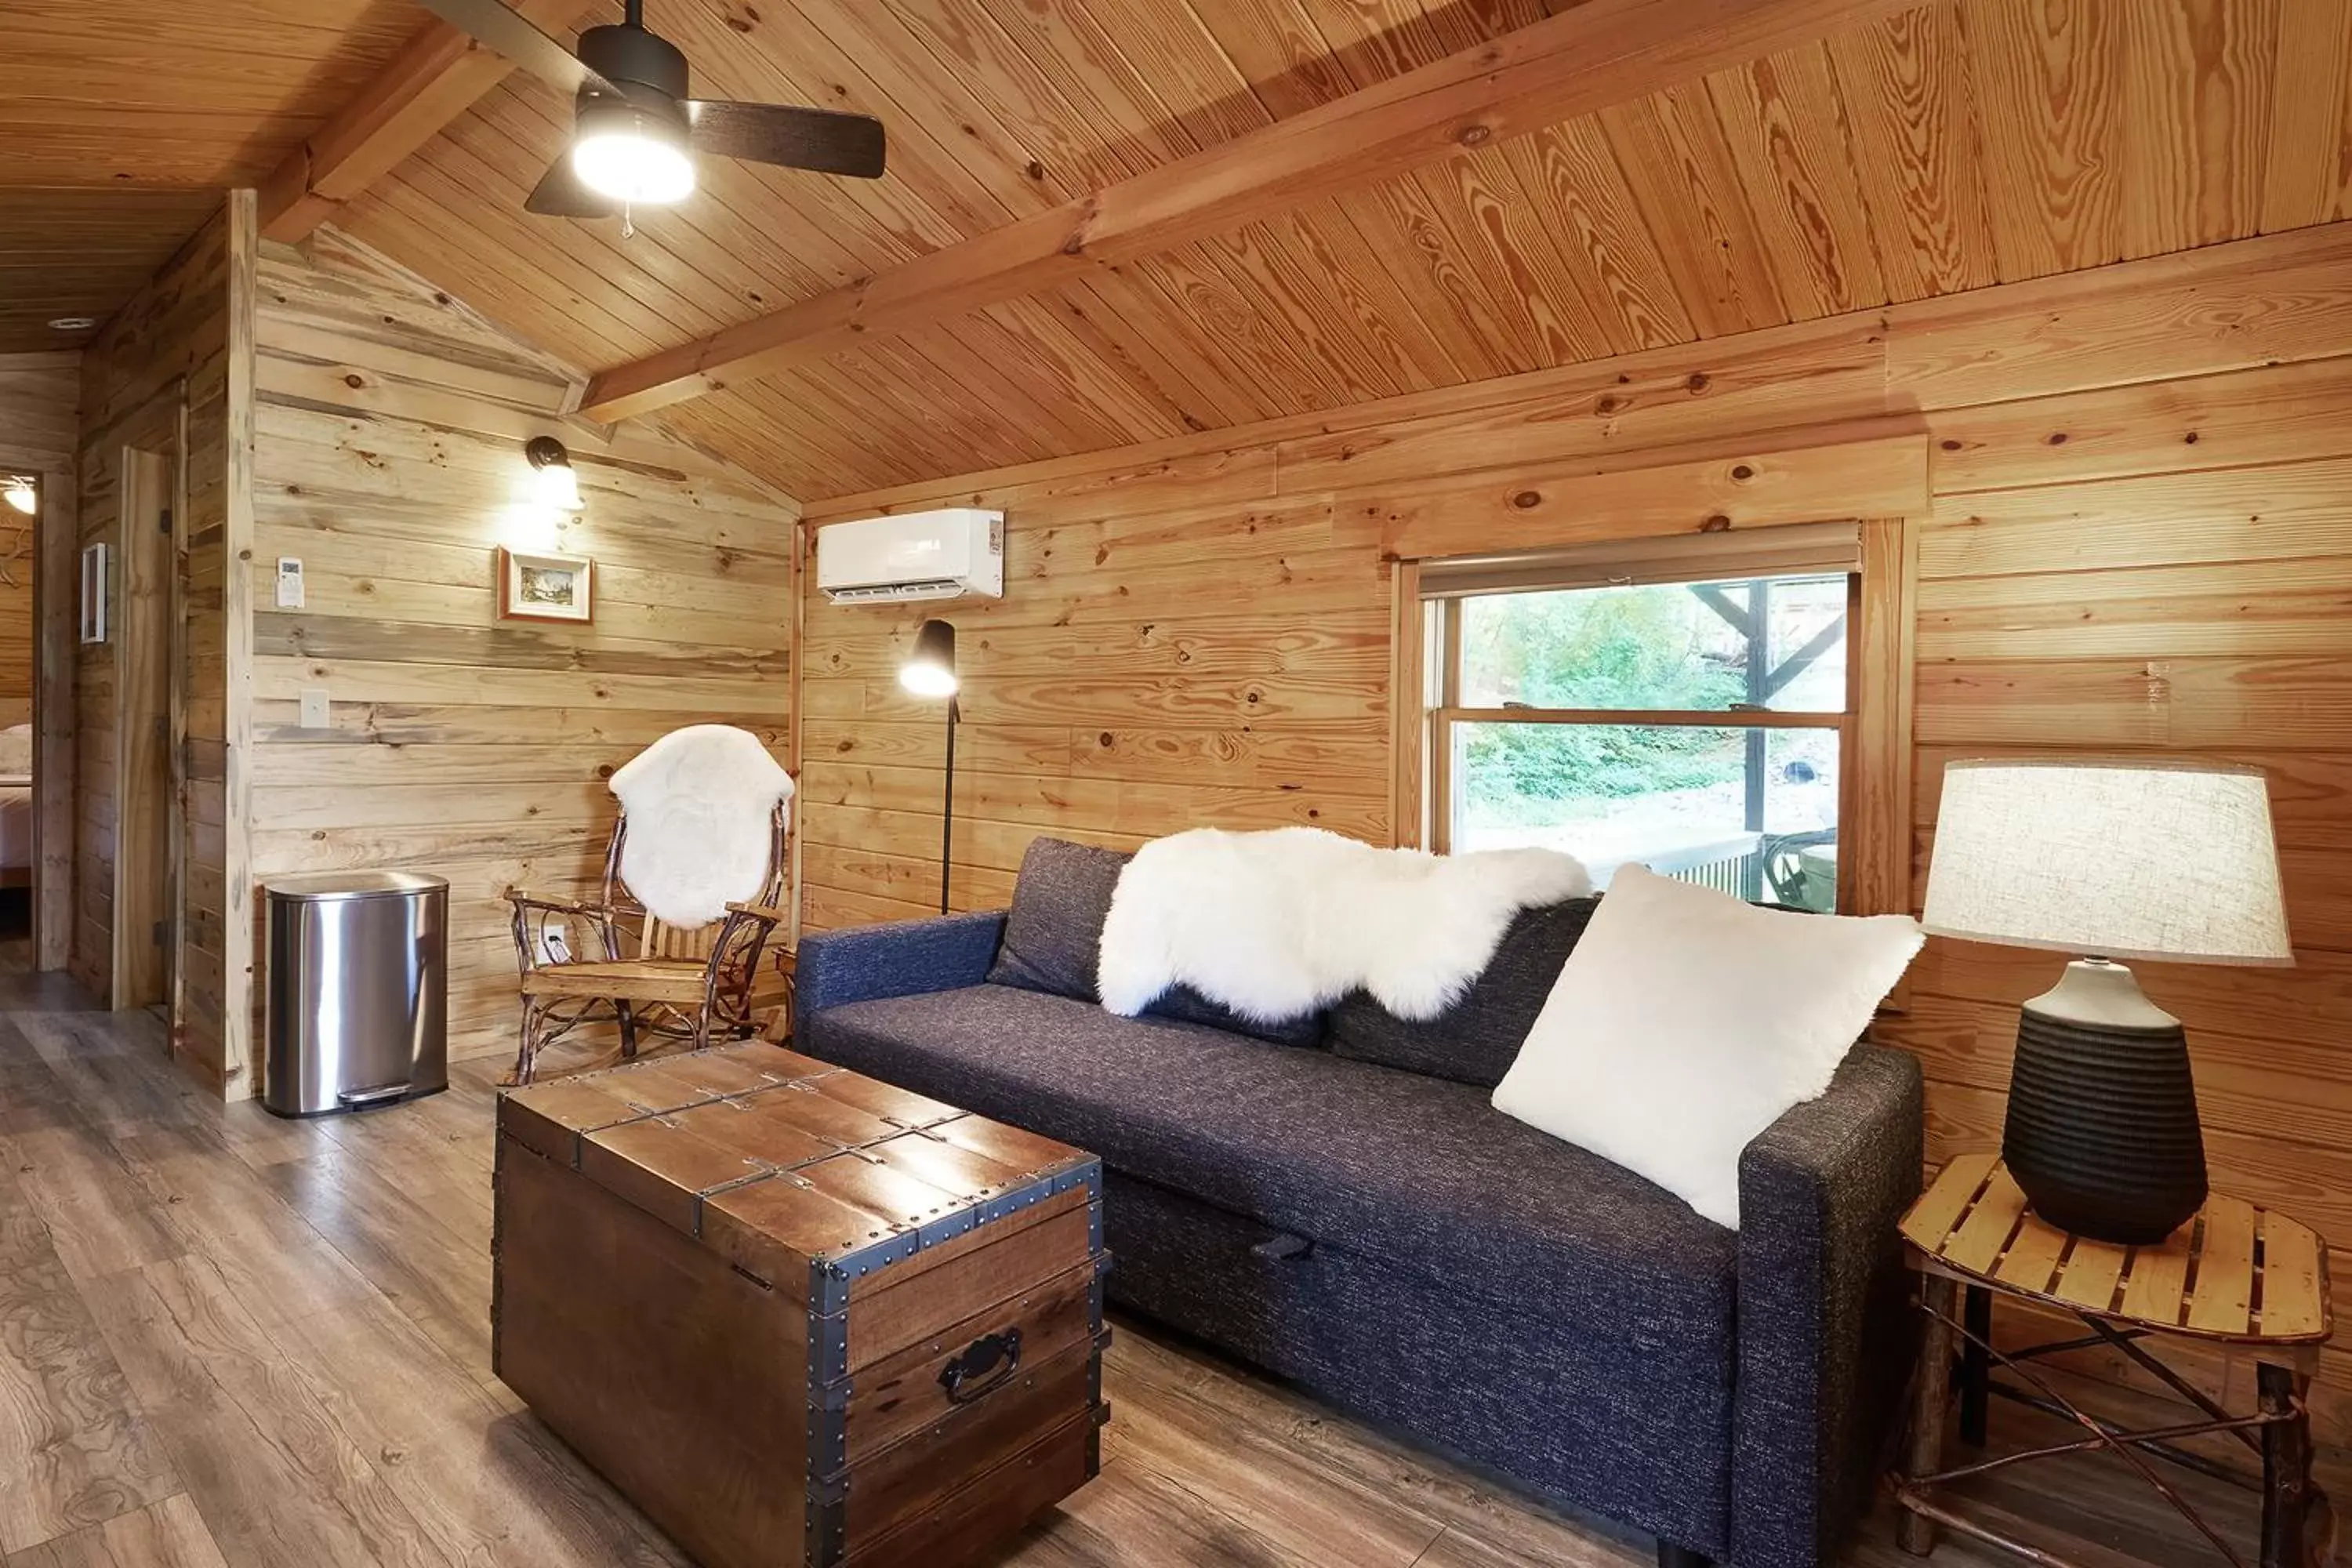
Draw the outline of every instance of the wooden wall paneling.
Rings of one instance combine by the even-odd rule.
[[[1842,760],[1846,780],[1846,837],[1859,851],[1841,859],[1841,910],[1857,914],[1909,913],[1914,907],[1911,884],[1913,747],[1918,525],[1906,517],[1864,519],[1861,524],[1862,569],[1848,647],[1853,698],[1853,752]]]
[[[1391,841],[1396,847],[1423,847],[1425,781],[1429,772],[1424,744],[1427,708],[1423,697],[1423,630],[1427,617],[1420,595],[1421,567],[1416,561],[1399,561],[1391,571],[1391,669],[1389,679],[1391,725],[1388,739],[1392,785],[1390,810]]]
[[[1696,533],[1867,515],[1916,515],[1927,509],[1927,446],[1912,416],[1897,416],[1853,429],[1849,440],[1824,430],[1818,447],[1782,446],[1768,438],[1725,454],[1675,458],[1668,448],[1654,466],[1638,465],[1635,455],[1489,470],[1414,488],[1387,487],[1372,495],[1348,491],[1342,513],[1348,533],[1394,557],[1425,558],[1675,533]]]
[[[224,1092],[230,1099],[259,1093],[262,1058],[254,1030],[257,964],[251,844],[256,748],[252,687],[254,576],[246,564],[259,565],[256,545],[257,349],[261,307],[260,212],[256,193],[237,190],[229,195],[228,354],[218,433],[227,480],[219,545],[207,555],[216,572],[197,570],[198,552],[191,551],[191,581],[204,585],[191,605],[192,639],[221,648],[222,668],[215,691],[199,683],[191,692],[189,770],[196,818],[217,800],[220,844],[192,844],[192,903],[205,914],[212,943],[187,943],[188,994],[198,1001],[190,1012],[218,1018]],[[380,289],[373,300],[373,331],[409,317],[424,301]],[[204,612],[217,600],[217,621],[206,628]],[[385,269],[374,267],[361,274],[374,279]]]
[[[517,884],[572,895],[592,892],[614,816],[609,774],[650,742],[686,722],[742,723],[788,754],[794,506],[749,476],[654,428],[605,432],[567,417],[575,374],[488,328],[465,305],[329,230],[308,253],[267,246],[258,261],[250,560],[236,573],[246,644],[247,886],[308,869],[390,867],[442,874],[451,881],[451,1047],[459,1057],[511,1051],[515,967],[502,890]],[[492,555],[499,543],[577,551],[598,561],[597,620],[581,627],[497,621]],[[544,432],[567,442],[583,491],[583,510],[562,518],[535,505],[522,440]],[[278,555],[305,561],[306,605],[277,610],[269,588]],[[301,729],[298,700],[311,686],[331,693],[330,727]],[[251,939],[255,915],[235,922]]]
[[[2017,401],[2061,393],[2140,384],[2224,371],[2342,356],[2352,349],[2352,324],[2341,309],[2342,279],[2352,260],[2352,227],[2336,224],[2131,263],[2129,270],[2067,274],[2017,289],[1987,290],[1907,305],[1889,313],[1888,385],[1919,407],[1934,410]],[[2231,309],[2226,302],[2228,286],[2263,274],[2259,309]]]
[[[115,719],[116,812],[110,1005],[117,1011],[172,1003],[171,951],[177,914],[178,823],[173,799],[180,783],[171,755],[173,695],[183,678],[173,669],[184,655],[176,634],[175,547],[189,487],[185,397],[173,389],[163,446],[126,445],[121,449],[114,624],[110,626],[117,693]]]
[[[1355,505],[1459,519],[1449,549],[1512,542],[1511,477],[1539,472],[1606,487],[1624,474],[1672,472],[1693,450],[1796,451],[1826,422],[1909,420],[1902,502],[1863,511],[1881,581],[1910,605],[1863,615],[1856,672],[1889,694],[1856,746],[1890,782],[1856,796],[1857,829],[1901,845],[1868,906],[1916,908],[1945,764],[1952,756],[2128,751],[2258,763],[2269,772],[2299,963],[2277,973],[2148,964],[2150,993],[2189,1023],[2216,1184],[2305,1215],[2352,1247],[2352,1090],[2334,1047],[2352,1017],[2352,626],[2336,608],[2352,590],[2347,401],[2352,391],[2352,301],[2340,286],[2352,226],[2336,225],[1685,347],[838,498],[812,509],[812,523],[947,501],[1003,506],[1013,540],[1008,597],[945,606],[971,647],[964,758],[975,819],[957,848],[958,906],[1003,902],[1024,847],[1040,831],[1110,845],[1200,822],[1318,821],[1386,843],[1404,822],[1391,760],[1402,740],[1396,574],[1379,574],[1381,531],[1353,520]],[[805,920],[811,928],[921,913],[936,868],[936,728],[890,678],[918,614],[805,602]],[[2017,1005],[2055,973],[2045,954],[1933,941],[1881,1035],[1918,1053],[1930,1080],[1930,1157],[1996,1144]],[[1637,530],[1660,490],[1630,481],[1579,510],[1597,529]],[[2324,1402],[2352,1397],[2352,1361],[2324,1373]],[[1912,746],[1885,755],[1908,693]],[[1316,510],[1334,509],[1328,545],[1318,545]]]
[[[120,744],[125,694],[115,672],[126,586],[121,466],[125,447],[173,452],[183,474],[176,521],[187,541],[191,611],[182,681],[190,729],[190,756],[210,756],[226,668],[218,622],[201,600],[218,580],[231,485],[226,419],[230,378],[229,306],[239,203],[232,198],[99,333],[83,354],[81,409],[81,542],[106,542],[113,554],[115,644],[78,648],[77,837],[78,915],[69,968],[97,995],[114,994],[119,937],[143,936],[125,927],[113,900],[117,862],[128,827],[119,811],[121,778],[131,762]],[[218,1090],[226,1070],[213,958],[199,947],[187,951],[188,1005],[170,1034],[174,1058],[199,1082]],[[183,815],[185,900],[167,912],[175,929],[199,943],[215,921],[200,902],[220,860],[222,813],[196,779]]]
[[[78,699],[79,504],[78,477],[68,456],[44,472],[41,484],[42,510],[36,554],[35,618],[37,623],[34,773],[35,808],[34,966],[43,973],[65,968],[70,960],[76,926]]]
[[[64,967],[69,954],[74,918],[75,799],[73,790],[79,510],[77,468],[79,353],[69,351],[0,355],[0,472],[36,476],[41,502],[25,559],[9,568],[23,582],[26,674],[34,730],[34,966],[42,972]]]

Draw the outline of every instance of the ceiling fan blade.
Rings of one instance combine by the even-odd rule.
[[[691,128],[690,143],[698,152],[793,168],[866,178],[879,178],[886,170],[886,134],[881,121],[866,116],[807,108],[719,100],[688,100],[685,105]]]
[[[582,64],[569,47],[536,27],[500,0],[420,0],[428,10],[499,55],[566,95],[575,95],[584,88],[608,92],[614,90],[604,78]]]
[[[538,216],[588,219],[620,216],[621,204],[588,187],[575,174],[569,153],[560,155],[525,201],[526,211]]]

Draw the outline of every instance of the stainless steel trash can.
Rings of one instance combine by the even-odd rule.
[[[309,1116],[385,1105],[446,1089],[447,881],[436,876],[367,870],[278,879],[264,884],[267,910],[267,1058],[263,1099],[266,1109],[283,1117]]]

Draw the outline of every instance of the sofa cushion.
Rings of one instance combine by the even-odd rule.
[[[1338,1056],[1492,1089],[1509,1069],[1599,900],[1589,896],[1524,910],[1512,922],[1486,969],[1453,1006],[1434,1019],[1417,1022],[1398,1017],[1366,992],[1351,993],[1332,1010],[1327,1028],[1327,1045]]]
[[[1120,870],[1129,857],[1119,851],[1042,837],[1031,841],[1024,856],[998,957],[987,978],[990,983],[1091,1002],[1099,1000],[1097,980],[1100,932]]]
[[[1767,911],[1731,896],[1626,865],[1620,872],[1492,1100],[1498,1110],[1642,1173],[1688,1201],[1699,1214],[1733,1228],[1738,1225],[1740,1158],[1750,1142],[1794,1106],[1820,1096],[1924,942],[1917,922],[1903,914],[1857,918]]]
[[[1000,986],[853,1004],[804,1016],[798,1045],[824,1059],[1097,1152],[1108,1165],[1266,1225],[1409,1271],[1450,1291],[1557,1317],[1567,1300],[1654,1325],[1660,1343],[1729,1342],[1736,1237],[1637,1175],[1495,1112],[1479,1089],[1310,1051],[1270,1051],[1232,1035],[1168,1020],[1120,1018],[1089,1004]]]
[[[1040,836],[1025,850],[1003,942],[989,983],[1098,1003],[1097,973],[1101,932],[1121,870],[1131,857],[1127,852]],[[1152,1003],[1147,1013],[1289,1045],[1314,1045],[1321,1039],[1325,1021],[1320,1014],[1270,1024],[1246,1019],[1181,984]]]

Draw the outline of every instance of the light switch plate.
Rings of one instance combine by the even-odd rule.
[[[299,558],[279,557],[277,563],[276,605],[280,609],[301,608],[305,603],[303,563]]]
[[[305,729],[321,730],[331,727],[330,692],[324,688],[303,688],[299,693],[300,726]]]

